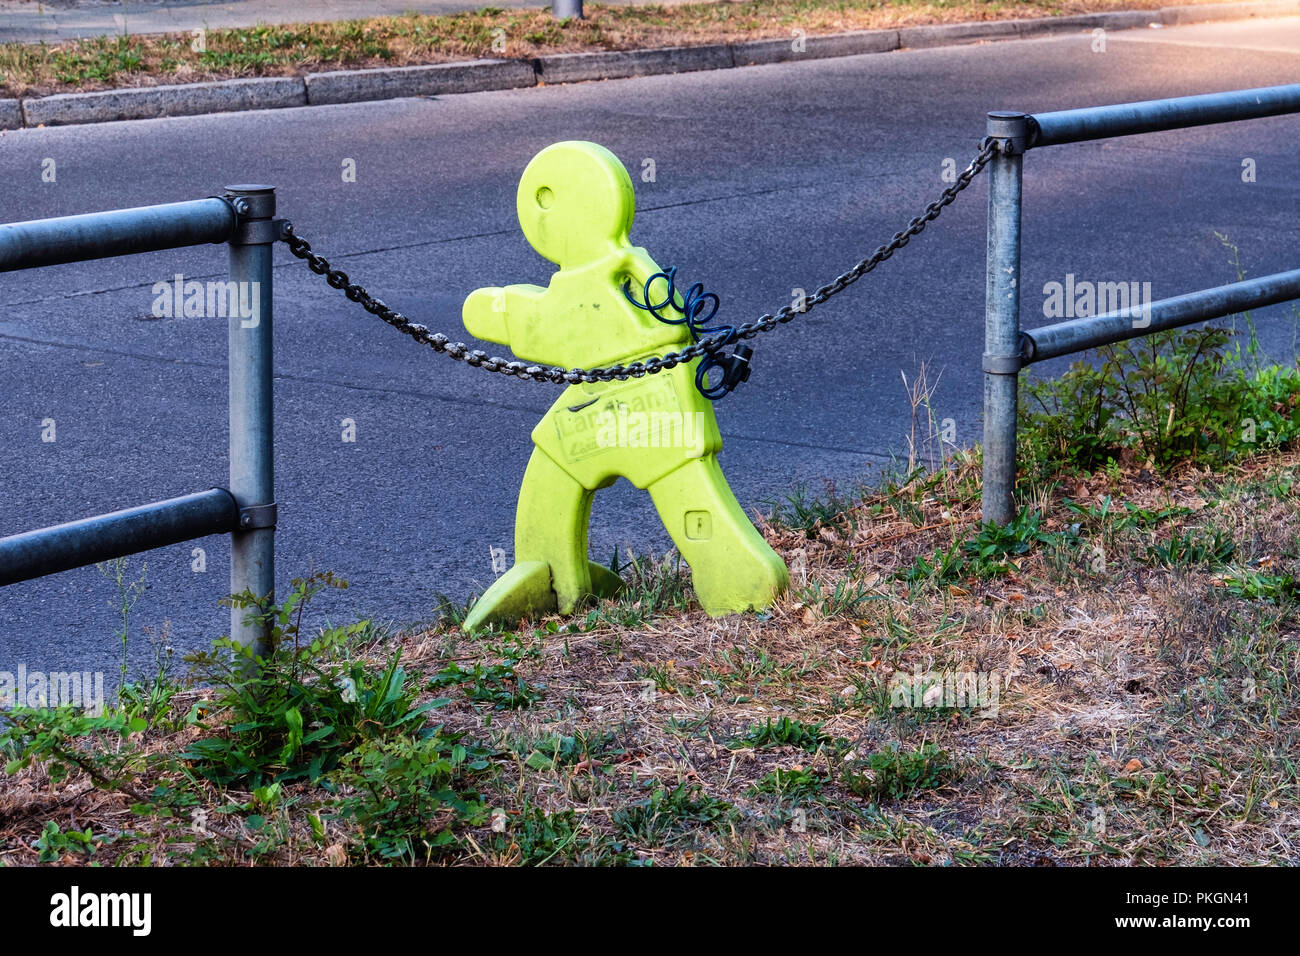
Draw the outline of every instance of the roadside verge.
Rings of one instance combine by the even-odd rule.
[[[769,39],[738,43],[622,51],[551,54],[530,59],[480,59],[430,65],[308,73],[297,77],[246,78],[187,84],[129,88],[18,99],[0,99],[0,130],[359,102],[408,97],[431,96],[737,67],[1073,33],[1300,14],[1300,0],[1268,0],[1261,2],[1175,6],[1152,10],[1118,11],[1073,16],[947,24],[813,36],[797,40]]]

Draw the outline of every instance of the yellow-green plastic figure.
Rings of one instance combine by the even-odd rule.
[[[532,432],[533,450],[519,495],[515,533],[515,564],[475,604],[463,625],[467,631],[558,610],[566,614],[590,596],[610,596],[622,583],[612,571],[588,560],[588,526],[594,493],[622,476],[650,494],[662,522],[692,570],[694,588],[704,609],[712,615],[768,607],[789,582],[786,566],[745,516],[726,482],[716,458],[722,443],[711,402],[694,387],[697,360],[639,379],[568,386]],[[621,162],[605,148],[589,142],[562,142],[544,149],[525,167],[516,198],[522,232],[536,251],[559,266],[546,289],[528,284],[475,290],[464,303],[462,320],[472,336],[509,346],[522,360],[568,367],[592,367],[643,360],[690,344],[687,325],[665,324],[631,303],[622,291],[625,282],[639,291],[660,269],[643,248],[629,244],[635,201],[631,179]]]

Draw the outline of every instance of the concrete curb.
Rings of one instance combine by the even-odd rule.
[[[1261,16],[1275,16],[1287,12],[1300,12],[1300,3],[1290,2],[1253,2],[1251,3],[1228,3],[1176,6],[1163,8],[1159,11],[1161,15],[1160,20],[1164,25],[1177,25],[1218,20],[1245,19]]]
[[[624,51],[554,54],[531,60],[489,59],[410,67],[331,71],[298,77],[273,77],[53,95],[22,100],[0,99],[0,130],[313,105],[324,105],[529,87],[539,84],[611,79],[886,52],[989,41],[1039,37],[1097,29],[1116,30],[1222,20],[1300,14],[1300,0],[1263,0],[1259,2],[1209,4],[1134,11],[1117,11],[1066,17],[949,24],[787,39],[768,39],[735,44]]]
[[[271,77],[81,93],[61,94],[22,101],[27,126],[74,124],[300,106],[307,105],[302,80],[290,77]]]
[[[1160,10],[1122,11],[1098,14],[1086,14],[1048,19],[1029,19],[1010,21],[1016,23],[1020,37],[1028,38],[1059,34],[1090,31],[1095,29],[1116,30],[1144,28],[1154,23],[1163,25]]]
[[[735,65],[731,46],[726,45],[699,46],[628,51],[586,52],[542,56],[535,61],[538,81],[545,83],[560,83],[730,68]]]
[[[24,120],[20,99],[0,99],[0,129],[14,129],[23,128]]]
[[[533,86],[537,83],[537,75],[531,63],[522,60],[480,59],[472,61],[388,69],[345,70],[311,74],[305,77],[306,102],[311,105],[324,105],[408,97],[438,95]]]
[[[986,22],[936,25],[905,28],[899,30],[900,47],[907,49],[927,48],[990,40],[1017,38],[1019,33],[1016,21],[990,21]]]
[[[890,52],[899,48],[899,31],[895,30],[859,31],[850,33],[802,38],[803,51],[797,50],[793,39],[767,39],[732,45],[735,66],[756,65],[806,59],[816,59],[875,53]]]

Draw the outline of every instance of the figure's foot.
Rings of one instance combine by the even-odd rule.
[[[589,561],[590,591],[565,600],[558,599],[554,590],[550,566],[543,561],[519,562],[494,583],[474,605],[462,625],[464,632],[471,633],[492,624],[510,628],[526,617],[534,618],[550,613],[570,613],[588,597],[603,598],[615,596],[625,584],[620,577],[605,566]]]
[[[518,562],[491,586],[473,606],[462,625],[462,630],[470,634],[489,625],[513,626],[525,617],[536,617],[557,610],[556,597],[552,589],[550,568],[546,562]]]
[[[607,567],[590,561],[589,566],[593,595],[599,599],[613,597],[625,587],[625,582],[615,573]]]
[[[698,561],[699,570],[692,566],[692,583],[702,607],[712,617],[752,610],[761,611],[768,609],[789,586],[788,569],[774,551],[766,553],[755,547],[748,550],[743,561],[727,562],[721,566],[708,560]]]

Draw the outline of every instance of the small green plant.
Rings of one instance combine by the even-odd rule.
[[[820,794],[825,782],[823,777],[811,769],[776,769],[758,780],[750,790],[755,794],[772,794],[784,800],[798,801],[816,799]]]
[[[1120,414],[1114,370],[1108,363],[1099,367],[1084,361],[1077,361],[1059,379],[1036,381],[1022,375],[1020,384],[1018,435],[1022,460],[1030,463],[1031,473],[1049,473],[1062,466],[1089,472],[1121,454],[1125,439],[1119,418]]]
[[[1230,536],[1221,530],[1192,529],[1187,531],[1175,530],[1166,542],[1158,542],[1148,545],[1144,559],[1145,563],[1172,568],[1201,566],[1218,567],[1227,564],[1235,554],[1235,545]]]
[[[1118,482],[1120,462],[1126,453],[1163,470],[1184,459],[1212,465],[1294,442],[1300,435],[1300,369],[1296,363],[1296,328],[1300,313],[1293,305],[1292,358],[1285,364],[1270,363],[1262,352],[1251,313],[1243,313],[1245,340],[1238,336],[1237,315],[1230,326],[1166,330],[1099,349],[1075,364],[1057,380],[1021,382],[1021,443],[1030,476],[1041,481],[1060,469],[1090,472],[1104,466],[1113,484]],[[1238,280],[1244,277],[1239,251],[1226,235],[1214,233],[1227,250]]]
[[[832,738],[822,730],[823,724],[807,724],[801,721],[783,716],[774,722],[770,719],[751,728],[747,733],[731,742],[729,746],[733,748],[750,747],[756,749],[770,747],[790,746],[814,753],[824,746],[832,744]]]
[[[163,723],[166,729],[175,730],[180,724],[180,720],[171,716],[171,702],[182,688],[181,683],[172,676],[173,648],[167,643],[164,631],[164,639],[153,642],[154,654],[154,666],[152,674],[148,679],[121,684],[118,691],[118,705],[132,716],[142,716],[150,728]]]
[[[94,717],[71,705],[54,708],[15,707],[5,713],[5,721],[0,732],[0,748],[13,755],[5,767],[6,774],[14,774],[33,761],[45,765],[52,784],[60,783],[76,770],[84,771],[98,787],[109,790],[120,789],[131,780],[143,759],[138,749],[128,743],[130,736],[146,730],[145,720],[115,709]]]
[[[128,656],[131,613],[146,589],[147,563],[142,563],[138,577],[132,580],[127,576],[128,560],[122,556],[95,565],[97,571],[114,585],[117,593],[108,603],[110,608],[116,611],[120,620],[117,635],[121,650],[120,665],[119,700],[128,680]]]
[[[55,821],[47,821],[34,845],[38,850],[38,861],[44,863],[58,862],[70,854],[94,855],[100,843],[106,842],[104,837],[96,836],[91,829],[62,831]]]
[[[858,762],[844,767],[844,782],[851,791],[859,796],[874,800],[887,800],[898,799],[921,791],[937,789],[959,779],[959,773],[949,754],[932,743],[926,743],[917,749],[904,751],[895,744],[870,755],[863,766]]]
[[[1231,331],[1220,327],[1168,330],[1097,349],[1098,365],[1079,360],[1059,379],[1024,383],[1022,397],[1025,448],[1040,466],[1068,466],[1089,473],[1132,448],[1160,468],[1185,459],[1213,462],[1227,457],[1235,444],[1244,381],[1241,376],[1225,375]]]
[[[1104,469],[1105,475],[1112,486],[1118,485],[1122,476],[1122,469],[1119,463],[1113,458],[1108,457],[1105,464]]]
[[[490,752],[461,743],[461,734],[444,733],[440,727],[420,738],[399,736],[372,738],[347,755],[330,779],[337,785],[355,791],[341,800],[337,816],[353,822],[360,830],[367,850],[383,860],[430,861],[457,844],[451,825],[479,826],[487,815],[487,806],[471,784],[490,767]]]
[[[491,845],[503,860],[515,865],[540,866],[552,863],[581,866],[643,866],[625,840],[608,838],[585,828],[575,812],[568,810],[549,814],[534,805],[527,804],[516,814],[511,814],[505,822],[505,832],[493,835]]]
[[[1011,570],[1010,561],[1028,553],[1035,545],[1053,541],[1056,536],[1041,529],[1042,515],[1038,512],[1021,511],[1013,521],[1002,527],[991,522],[982,524],[974,537],[963,543],[963,551],[969,562],[972,572],[977,576],[990,576],[1004,573]]]
[[[364,740],[397,732],[419,732],[425,713],[446,703],[445,699],[416,704],[418,689],[410,683],[396,651],[387,666],[379,670],[347,658],[349,645],[370,633],[369,621],[324,630],[305,644],[301,632],[301,617],[312,596],[326,586],[342,586],[332,575],[322,574],[294,581],[291,594],[284,604],[263,609],[263,617],[272,623],[272,650],[265,659],[256,657],[251,648],[228,639],[215,642],[213,651],[190,656],[197,678],[212,687],[213,695],[191,709],[190,722],[212,735],[193,742],[180,756],[194,762],[197,771],[215,782],[256,787],[271,782],[319,779]],[[229,719],[215,723],[208,714]]]
[[[666,731],[675,736],[683,738],[704,737],[708,732],[708,716],[703,716],[692,718],[684,718],[670,717],[665,725]]]
[[[841,524],[847,520],[862,498],[861,493],[841,494],[833,482],[827,482],[822,495],[810,495],[805,485],[800,485],[784,499],[765,499],[760,504],[770,511],[769,519],[774,525],[803,532],[809,539],[815,537],[819,528]]]
[[[443,619],[456,626],[462,625],[478,596],[473,596],[466,601],[460,602],[456,601],[441,591],[434,594],[435,600],[433,611],[436,618]]]
[[[915,583],[931,579],[938,582],[953,581],[960,579],[966,572],[966,562],[959,545],[939,550],[929,557],[918,555],[914,560],[913,565],[901,573],[902,579],[909,583]]]
[[[529,806],[509,820],[509,832],[493,836],[493,847],[499,853],[522,866],[541,866],[558,858],[567,862],[575,856],[580,829],[572,809],[549,815],[535,806]]]
[[[453,662],[430,679],[429,686],[435,689],[463,686],[467,697],[473,701],[489,704],[496,710],[514,710],[530,707],[540,696],[540,691],[532,686],[516,672],[517,661],[509,658],[499,663],[484,663],[480,661],[468,666]]]
[[[1238,373],[1241,379],[1241,399],[1233,445],[1245,452],[1263,451],[1273,448],[1290,446],[1300,435],[1300,368],[1292,365],[1263,367],[1250,373],[1242,371]]]
[[[525,765],[536,770],[547,771],[588,761],[595,757],[601,757],[622,752],[612,749],[615,734],[608,732],[590,733],[579,731],[573,735],[549,734],[532,741],[522,740],[515,745],[516,753],[527,754],[524,760]]]
[[[672,695],[678,691],[675,670],[672,661],[662,664],[652,664],[648,663],[637,668],[636,675],[638,679],[651,681],[659,692]]]
[[[549,621],[544,630],[535,631],[532,639],[527,641],[515,631],[505,631],[495,640],[488,639],[484,645],[487,651],[502,658],[516,663],[527,660],[541,660],[544,644],[542,634],[557,634],[560,629],[557,621]]]
[[[1300,584],[1290,573],[1269,574],[1253,569],[1244,569],[1224,576],[1221,580],[1228,592],[1247,599],[1267,601],[1278,604],[1293,601],[1300,597]]]
[[[674,552],[657,560],[652,556],[641,558],[630,556],[627,563],[619,567],[616,556],[610,568],[623,577],[624,586],[616,596],[601,602],[599,606],[588,613],[585,623],[587,630],[601,623],[622,627],[637,628],[666,613],[689,610],[693,596],[680,554]]]
[[[873,600],[886,600],[888,596],[872,593],[872,587],[860,580],[850,577],[843,577],[836,580],[833,587],[814,580],[799,588],[795,594],[804,605],[817,609],[822,618],[845,617],[862,617],[864,605]]]
[[[1015,561],[1028,553],[1038,544],[1061,543],[1061,534],[1043,531],[1041,512],[1022,511],[1008,525],[1002,526],[989,522],[981,525],[973,536],[937,552],[930,558],[919,556],[911,567],[902,573],[903,578],[910,583],[924,580],[951,581],[967,577],[989,578],[1012,572],[1016,567]]]
[[[615,827],[630,838],[652,846],[661,844],[672,835],[692,825],[714,826],[724,821],[731,811],[731,805],[709,795],[698,785],[682,784],[671,790],[657,785],[646,798],[628,803],[614,812],[612,820]]]
[[[1107,527],[1115,531],[1150,528],[1165,521],[1191,514],[1191,509],[1179,506],[1173,506],[1154,510],[1145,509],[1129,501],[1119,502],[1117,507],[1111,496],[1107,494],[1097,505],[1080,504],[1067,498],[1062,502],[1065,508],[1077,515],[1092,527],[1099,529]]]

